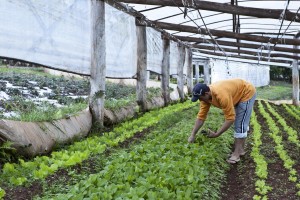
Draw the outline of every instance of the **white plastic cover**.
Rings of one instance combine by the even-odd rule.
[[[74,0],[53,0],[49,1],[41,0],[2,0],[0,3],[0,19],[1,23],[0,30],[0,56],[14,58],[37,63],[55,68],[86,74],[90,73],[90,23],[90,1]]]
[[[179,74],[177,72],[177,68],[179,63],[178,62],[178,57],[180,56],[179,52],[179,48],[177,43],[173,41],[170,41],[170,75],[175,75]]]
[[[148,27],[146,28],[147,32],[147,70],[152,71],[156,73],[161,74],[162,63],[163,55],[163,41],[161,37],[161,33],[150,27]]]
[[[269,72],[270,68],[268,65],[263,65],[248,63],[239,62],[222,60],[215,59],[211,59],[210,61],[211,71],[211,83],[213,83],[217,81],[222,80],[233,78],[241,78],[250,82],[256,86],[257,87],[264,86],[269,84],[270,80]]]
[[[107,59],[106,75],[107,77],[128,78],[132,77],[136,74],[137,70],[137,40],[136,31],[135,18],[106,4],[106,41],[106,61]]]
[[[0,30],[0,56],[18,59],[41,64],[54,68],[87,75],[90,75],[91,41],[91,36],[90,1],[83,0],[53,0],[49,1],[41,0],[6,0],[0,2],[0,19],[1,23]],[[107,77],[133,77],[136,73],[137,52],[136,47],[137,42],[136,33],[135,18],[106,4],[106,41]]]

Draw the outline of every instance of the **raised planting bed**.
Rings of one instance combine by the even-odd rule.
[[[12,147],[17,149],[18,154],[30,157],[50,153],[55,146],[69,142],[75,139],[87,136],[92,126],[92,118],[88,108],[88,97],[90,88],[89,81],[87,77],[58,76],[44,73],[44,69],[23,67],[14,68],[0,67],[0,111],[0,146],[6,141],[12,142]],[[106,87],[105,115],[104,120],[104,125],[112,125],[133,117],[139,112],[136,102],[135,87],[107,82]],[[149,98],[146,105],[150,109],[157,107],[163,107],[164,103],[160,95],[160,89],[148,88]]]

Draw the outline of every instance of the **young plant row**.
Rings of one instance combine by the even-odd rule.
[[[270,113],[275,116],[275,117],[280,124],[283,128],[284,130],[288,135],[288,139],[291,143],[295,144],[299,149],[300,147],[300,142],[299,140],[297,131],[292,128],[289,126],[287,124],[284,118],[279,114],[276,111],[268,102],[265,102]]]
[[[266,120],[268,125],[271,132],[270,135],[276,145],[275,148],[276,153],[277,153],[282,161],[283,161],[284,167],[286,169],[289,171],[289,180],[292,182],[296,183],[298,180],[297,176],[297,172],[293,167],[293,166],[295,163],[290,157],[288,154],[288,153],[284,148],[283,144],[283,140],[279,133],[280,130],[279,129],[276,124],[276,123],[272,118],[265,110],[260,100],[258,103],[258,107],[261,114],[265,119]],[[299,190],[300,188],[300,183],[297,183],[296,186]],[[300,196],[300,191],[299,192],[298,190],[297,195]]]
[[[292,105],[288,104],[290,105],[286,105],[295,112],[299,114],[300,116],[300,107],[298,106]]]
[[[260,148],[262,144],[261,137],[262,136],[261,131],[261,127],[257,120],[257,117],[254,111],[253,111],[251,119],[251,123],[253,127],[253,134],[252,138],[253,140],[253,144],[251,154],[250,154],[254,161],[256,165],[255,170],[255,174],[256,174],[258,178],[255,183],[255,190],[260,194],[258,195],[254,195],[253,199],[256,200],[267,200],[267,193],[272,190],[272,187],[268,186],[265,181],[266,181],[268,174],[268,165],[265,158],[260,152]]]
[[[3,199],[4,195],[5,197],[6,192],[0,187],[0,199]]]
[[[283,104],[283,106],[289,114],[295,118],[295,119],[300,120],[300,116],[299,112],[295,111],[298,110],[294,108],[294,110],[292,107],[285,104]]]
[[[172,121],[172,118],[181,118],[180,122],[171,124],[169,128],[164,125],[159,124],[148,134],[148,138],[140,143],[133,146],[129,149],[120,149],[109,157],[103,160],[105,167],[98,173],[90,175],[87,179],[83,178],[75,185],[69,187],[67,194],[49,194],[40,199],[55,199],[66,200],[70,199],[74,200],[79,199],[120,199],[182,199],[186,200],[193,199],[218,199],[220,194],[220,188],[226,177],[226,170],[230,168],[225,159],[230,151],[231,134],[224,134],[220,137],[215,139],[209,139],[203,135],[199,135],[194,144],[188,144],[187,139],[192,129],[197,111],[197,109],[183,112],[170,116],[166,121]],[[217,129],[222,120],[216,109],[211,109],[216,113],[213,118],[208,118],[207,126],[212,129]]]
[[[123,123],[112,131],[104,134],[103,136],[94,136],[75,143],[68,148],[63,150],[54,152],[49,156],[41,156],[37,157],[31,161],[25,161],[20,158],[19,163],[6,163],[3,168],[2,173],[0,177],[3,182],[8,182],[14,185],[22,185],[29,181],[32,181],[38,179],[43,179],[59,170],[57,169],[73,166],[87,159],[92,155],[103,153],[108,147],[112,147],[117,145],[121,142],[131,137],[136,133],[155,125],[163,118],[170,115],[174,115],[176,113],[195,105],[190,102],[185,102],[185,103],[169,106],[160,110],[156,110],[149,112],[137,119]]]

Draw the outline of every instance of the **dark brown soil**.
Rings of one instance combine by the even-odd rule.
[[[275,200],[291,200],[300,199],[296,194],[297,192],[296,184],[288,180],[289,174],[283,165],[283,161],[279,157],[274,148],[275,144],[269,133],[268,125],[258,110],[258,105],[256,102],[254,109],[262,128],[262,141],[261,152],[264,156],[268,164],[268,177],[266,181],[267,185],[273,187],[272,191],[268,193],[268,199]],[[237,200],[241,199],[244,200],[253,199],[254,194],[258,194],[255,190],[255,182],[256,178],[255,171],[255,164],[249,154],[251,150],[251,139],[247,141],[247,153],[243,157],[239,163],[232,166],[228,174],[227,182],[222,189],[222,199],[227,200]],[[277,126],[279,127],[284,140],[283,143],[288,154],[296,163],[294,167],[299,174],[300,170],[299,162],[297,156],[299,157],[299,150],[287,140],[287,137],[279,123]],[[287,120],[289,127],[297,128],[299,123],[295,119],[291,120],[284,108],[280,106],[276,106],[277,112]],[[274,121],[278,121],[271,115]],[[266,106],[265,109],[267,111]]]
[[[251,144],[248,140],[245,149],[246,149],[246,153],[237,164],[233,164],[227,176],[227,182],[222,189],[222,194],[221,199],[228,200],[235,200],[244,199],[242,200],[252,199],[255,193],[255,189],[254,182],[255,173],[254,175],[255,169],[255,164],[251,158],[250,156],[251,148]],[[251,134],[251,129],[249,132],[249,137]]]

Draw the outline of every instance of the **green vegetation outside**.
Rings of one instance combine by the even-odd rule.
[[[0,81],[6,81],[13,82],[19,87],[28,86],[29,81],[36,81],[39,88],[49,87],[53,93],[49,97],[57,100],[63,107],[57,107],[48,102],[41,102],[37,105],[22,95],[23,92],[18,91],[15,89],[9,89],[10,100],[0,99],[0,108],[4,109],[3,113],[0,113],[0,119],[7,119],[23,121],[50,121],[66,117],[67,116],[73,115],[82,110],[88,107],[88,98],[79,98],[75,99],[68,97],[70,93],[79,96],[89,96],[90,87],[88,78],[80,78],[57,76],[45,73],[43,68],[21,67],[8,68],[0,65],[0,73],[1,77]],[[108,82],[106,82],[105,103],[104,108],[111,110],[117,110],[123,107],[135,105],[136,103],[136,87],[127,85]],[[161,88],[147,88],[147,93],[148,100],[161,95]],[[4,111],[21,113],[19,115],[8,117],[4,116]],[[30,85],[31,92],[36,94],[39,92]],[[0,87],[0,91],[7,91],[5,85]]]
[[[256,88],[257,90],[257,99],[274,100],[288,100],[292,99],[292,84],[286,82],[280,81],[272,81],[271,80],[270,85]]]

